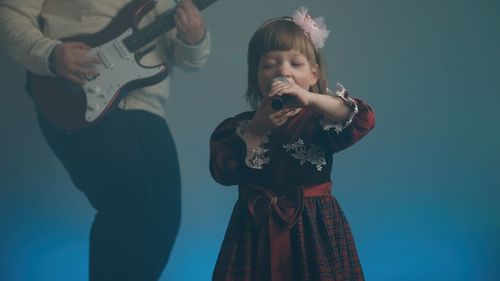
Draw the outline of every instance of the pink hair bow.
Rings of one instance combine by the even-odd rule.
[[[300,7],[300,8],[293,12],[292,18],[293,22],[300,26],[309,37],[312,42],[318,49],[323,47],[330,31],[326,29],[326,26],[322,17],[314,19],[308,14],[308,9],[304,7]]]

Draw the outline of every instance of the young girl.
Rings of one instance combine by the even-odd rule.
[[[210,149],[210,170],[214,180],[223,185],[238,185],[239,193],[213,274],[213,280],[272,281],[331,281],[364,280],[362,271],[351,232],[346,219],[336,200],[331,194],[332,156],[358,141],[374,127],[374,115],[370,107],[361,100],[349,97],[346,90],[338,83],[335,91],[328,90],[323,61],[318,50],[322,47],[328,33],[321,19],[312,20],[304,7],[295,12],[293,16],[269,20],[260,27],[250,40],[248,54],[248,86],[246,97],[255,111],[245,112],[224,121],[216,128],[211,138]]]

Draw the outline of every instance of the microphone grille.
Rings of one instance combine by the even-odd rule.
[[[290,82],[289,81],[286,77],[279,76],[274,78],[273,78],[272,82],[278,81],[286,84]]]

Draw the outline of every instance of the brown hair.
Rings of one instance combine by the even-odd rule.
[[[254,33],[249,43],[247,56],[248,70],[248,84],[245,96],[252,109],[256,109],[258,107],[262,94],[259,89],[258,82],[257,73],[261,57],[268,52],[274,50],[297,50],[306,57],[311,65],[318,65],[318,80],[316,84],[311,87],[310,91],[322,94],[326,93],[327,89],[326,69],[322,57],[302,28],[293,22],[290,17],[282,17],[284,18],[273,19],[266,22]]]

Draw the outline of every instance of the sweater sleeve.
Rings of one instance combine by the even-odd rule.
[[[208,30],[207,30],[204,37],[201,42],[196,45],[189,45],[183,42],[177,38],[175,40],[173,61],[176,66],[186,71],[192,71],[197,70],[204,66],[207,62],[210,54],[211,42],[211,36]]]
[[[38,22],[39,17],[44,1],[42,0],[27,0],[23,1],[13,0],[2,0],[0,3],[0,39],[5,50],[15,61],[25,68],[37,74],[44,75],[51,75],[48,65],[48,58],[52,50],[60,41],[45,37],[40,30]]]

